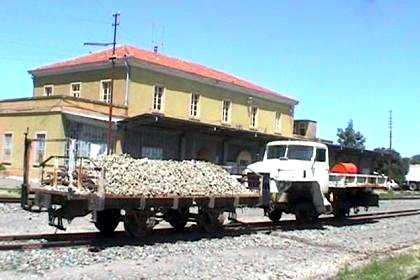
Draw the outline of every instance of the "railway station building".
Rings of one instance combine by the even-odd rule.
[[[34,85],[32,97],[0,101],[0,157],[8,175],[17,176],[22,172],[23,161],[24,133],[30,138],[37,140],[31,150],[31,172],[39,169],[39,164],[52,155],[66,155],[68,144],[65,139],[76,139],[79,156],[93,156],[106,152],[109,101],[113,90],[113,132],[116,153],[127,153],[137,158],[144,157],[155,159],[197,159],[209,161],[235,169],[261,158],[265,145],[268,141],[284,139],[311,139],[317,136],[302,130],[301,124],[298,133],[294,133],[294,111],[298,101],[283,94],[278,93],[232,75],[197,64],[126,45],[116,48],[114,75],[111,71],[111,50],[105,50],[30,70]],[[112,75],[114,79],[113,88],[111,81]]]

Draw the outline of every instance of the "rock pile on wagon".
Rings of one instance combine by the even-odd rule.
[[[250,193],[250,191],[242,185],[225,170],[220,166],[207,162],[190,160],[190,161],[157,160],[143,159],[135,159],[127,155],[110,155],[99,157],[88,162],[83,165],[79,186],[77,188],[77,178],[73,182],[71,189],[77,192],[93,192],[97,191],[101,174],[104,174],[105,193],[120,196],[136,196],[155,197],[178,196],[198,196],[229,195]]]

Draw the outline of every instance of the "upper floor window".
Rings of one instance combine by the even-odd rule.
[[[111,102],[112,88],[111,81],[109,80],[103,80],[105,81],[101,81],[101,100],[107,103],[109,103]]]
[[[37,164],[42,163],[43,160],[45,155],[45,146],[46,134],[44,133],[37,133],[36,136],[36,142],[35,157],[35,161]]]
[[[71,83],[70,88],[71,86],[71,96],[78,98],[80,97],[81,89],[81,83],[79,82],[75,83]]]
[[[195,93],[192,93],[191,97],[190,112],[190,116],[193,117],[198,117],[199,113],[198,110],[200,95]]]
[[[281,112],[276,112],[275,119],[275,130],[277,131],[281,131],[281,114],[282,116]]]
[[[163,101],[164,87],[162,86],[155,85],[154,88],[154,94],[153,105],[153,109],[157,111],[162,111],[163,109]]]
[[[256,128],[257,126],[258,109],[257,107],[251,107],[251,120],[250,124],[252,128]]]
[[[5,133],[4,136],[3,156],[3,162],[7,162],[7,163],[11,161],[12,145],[12,141],[13,137],[12,133]]]
[[[230,121],[230,115],[231,105],[231,101],[227,100],[223,100],[222,113],[222,122],[227,123],[231,122]]]
[[[307,124],[303,122],[301,123],[299,123],[298,129],[299,135],[304,136],[306,135],[307,131]]]
[[[45,85],[44,88],[44,96],[52,96],[53,94],[53,85]]]

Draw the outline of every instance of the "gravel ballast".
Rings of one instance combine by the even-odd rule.
[[[224,169],[220,166],[209,162],[192,160],[177,161],[173,160],[153,160],[145,158],[139,159],[135,159],[125,154],[120,155],[107,155],[86,161],[82,168],[76,168],[74,172],[70,172],[76,177],[71,180],[66,176],[67,172],[61,172],[59,178],[59,185],[56,186],[50,174],[44,182],[49,189],[61,190],[66,192],[70,189],[76,193],[88,193],[98,191],[98,186],[103,184],[106,193],[111,195],[124,196],[164,197],[173,196],[230,196],[244,194],[252,194],[251,191],[241,184]],[[80,186],[77,179],[80,177]]]
[[[92,250],[86,247],[62,248],[43,250],[15,251],[0,252],[0,279],[171,279],[327,279],[333,276],[346,264],[355,264],[366,261],[375,256],[384,256],[401,249],[408,248],[420,242],[420,215],[407,216],[381,219],[345,226],[324,225],[318,228],[281,229],[271,231],[265,230],[254,233],[244,232],[217,238],[211,238],[198,232],[180,234],[167,240],[152,241],[147,244],[103,247]],[[53,229],[47,227],[46,213],[34,215],[28,225],[28,215],[21,210],[10,206],[0,206],[0,235],[12,233],[11,227],[22,229],[34,225],[31,231],[53,232]],[[381,201],[381,208],[374,211],[394,211],[419,208],[418,201],[398,201]],[[246,209],[243,213],[239,211],[238,218],[242,220],[263,220],[260,209]],[[84,217],[70,224],[69,231],[85,229],[94,230]],[[291,215],[286,215],[284,219],[290,219]],[[1,226],[12,223],[10,227]]]

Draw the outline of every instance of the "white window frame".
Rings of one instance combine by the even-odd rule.
[[[74,83],[70,83],[70,95],[73,97],[79,98],[81,97],[82,83],[80,82],[72,82]],[[73,91],[73,85],[79,85],[79,91]],[[75,96],[74,94],[75,92],[78,93],[78,96]]]
[[[190,104],[190,117],[199,119],[198,118],[200,117],[200,104],[201,96],[200,94],[195,92],[196,93],[191,93]],[[196,99],[196,104],[195,104],[192,102]],[[196,107],[194,113],[194,106]],[[196,96],[197,98],[193,98]]]
[[[276,111],[275,116],[275,131],[277,132],[281,132],[282,124],[282,113],[280,111]]]
[[[166,90],[165,86],[158,84],[157,84],[153,86],[153,93],[152,104],[152,108],[154,112],[158,112],[160,113],[164,112],[165,100]],[[162,93],[162,95],[160,99],[160,109],[156,109],[155,106],[155,102],[156,88],[159,87],[163,88]]]
[[[39,131],[35,133],[35,139],[38,139],[38,135],[45,135],[44,142],[43,160],[45,160],[46,153],[47,147],[47,132],[45,131]],[[39,166],[39,164],[42,163],[38,161],[37,154],[37,146],[39,142],[40,141],[34,141],[35,145],[34,150],[35,148],[34,159],[34,165]]]
[[[3,133],[3,157],[2,162],[5,163],[10,164],[12,159],[13,145],[13,140],[14,136],[13,132],[12,132],[7,131]],[[11,135],[10,152],[9,158],[7,160],[6,157],[5,151],[6,149],[6,135]]]
[[[250,127],[254,129],[256,129],[258,126],[258,119],[259,111],[257,106],[251,106],[250,123]],[[254,109],[256,110],[255,117],[254,119]]]
[[[44,85],[43,88],[44,92],[43,93],[44,96],[53,96],[54,94],[54,85],[50,84],[48,85]],[[51,95],[47,95],[46,90],[46,88],[51,88]]]
[[[231,123],[232,107],[232,101],[228,99],[224,99],[223,101],[222,99],[222,123],[226,124],[230,124]],[[225,121],[225,102],[228,102],[229,104],[229,106],[227,112],[227,118]]]
[[[99,91],[100,97],[100,101],[104,102],[109,104],[111,100],[112,88],[112,84],[111,79],[106,79],[104,80],[100,80],[100,86],[99,84],[100,89]],[[103,83],[106,83],[104,82],[110,83],[110,95],[108,96],[109,100],[105,100],[104,97],[104,92]]]

